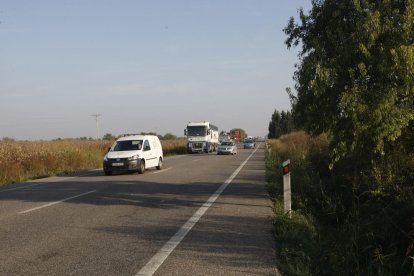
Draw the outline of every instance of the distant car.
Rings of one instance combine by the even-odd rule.
[[[261,136],[262,137],[259,137],[255,140],[258,142],[265,142],[265,137]]]
[[[225,154],[230,154],[232,155],[237,154],[237,147],[235,143],[231,141],[223,141],[218,147],[217,153],[218,155]]]
[[[255,144],[254,140],[248,139],[250,140],[245,140],[243,144],[245,150],[246,149],[253,149],[255,148]]]

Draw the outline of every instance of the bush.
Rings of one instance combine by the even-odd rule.
[[[276,216],[274,220],[276,239],[278,243],[281,267],[287,275],[307,275],[311,274],[324,275],[338,274],[343,275],[355,274],[360,275],[412,275],[414,264],[414,245],[413,241],[414,231],[414,155],[404,154],[398,150],[392,151],[392,154],[378,158],[373,164],[373,169],[354,172],[352,157],[337,163],[333,169],[329,171],[329,136],[323,135],[313,138],[302,132],[282,136],[279,140],[269,140],[271,151],[266,153],[267,167],[267,178],[272,199],[274,200]],[[283,194],[281,164],[286,159],[291,159],[292,202],[293,216],[290,220],[281,215],[280,208]],[[296,238],[292,243],[292,233]],[[296,244],[303,244],[300,248]]]

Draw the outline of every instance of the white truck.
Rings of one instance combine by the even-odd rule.
[[[218,127],[215,126],[208,122],[204,121],[205,122],[189,122],[184,132],[185,136],[187,136],[187,149],[189,153],[198,153],[207,152],[205,153],[216,151],[219,141],[219,136]]]

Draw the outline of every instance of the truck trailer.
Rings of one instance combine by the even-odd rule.
[[[219,136],[218,127],[209,122],[205,121],[203,122],[189,122],[184,132],[185,136],[187,136],[187,151],[190,153],[194,153],[213,152],[217,149],[219,141]]]

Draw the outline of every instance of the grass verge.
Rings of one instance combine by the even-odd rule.
[[[283,136],[279,139],[267,141],[270,147],[266,154],[266,174],[269,192],[273,202],[275,215],[273,219],[274,233],[278,255],[278,265],[283,275],[414,275],[414,187],[413,183],[414,156],[398,151],[377,160],[372,169],[359,172],[356,183],[352,169],[352,158],[339,163],[330,171],[329,166],[329,138],[325,135],[313,138],[302,132],[297,132]],[[281,165],[285,159],[291,159],[292,218],[285,215],[283,208],[283,186]]]

